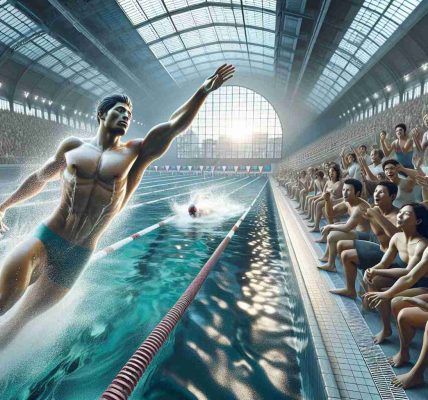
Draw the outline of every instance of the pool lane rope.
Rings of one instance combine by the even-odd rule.
[[[177,218],[175,214],[172,216],[168,217],[161,221],[135,233],[104,248],[95,253],[91,258],[91,262],[97,261],[107,256],[116,251],[127,244],[159,228],[160,227],[165,225]],[[238,191],[259,179],[260,178],[256,178],[248,183],[241,186],[229,193],[229,195],[234,193]]]
[[[149,365],[166,340],[181,318],[184,313],[195,297],[210,272],[229,243],[235,233],[263,191],[268,182],[266,181],[257,195],[216,249],[189,286],[175,304],[168,312],[161,321],[152,331],[133,355],[124,366],[100,398],[102,400],[126,400],[131,394]]]

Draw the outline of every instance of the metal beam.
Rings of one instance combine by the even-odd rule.
[[[193,6],[184,7],[159,15],[141,23],[134,26],[137,29],[147,25],[154,22],[160,21],[165,18],[176,15],[186,12],[200,9],[208,7],[217,7],[233,9],[241,10],[241,3],[224,3],[212,1],[209,1],[201,3],[192,5]],[[271,10],[265,9],[261,7],[247,5],[243,5],[245,10],[267,13],[276,16],[276,10]],[[313,20],[313,17],[305,14],[286,11],[286,15],[292,16],[298,18],[302,18],[310,20]]]
[[[81,33],[87,39],[103,54],[113,63],[125,74],[129,77],[128,78],[148,95],[147,90],[142,83],[141,79],[134,75],[132,71],[128,70],[130,69],[118,59],[93,35],[89,32],[71,12],[57,0],[48,0],[49,3],[66,19],[73,25],[75,29]]]
[[[258,30],[269,32],[274,34],[275,30],[266,29],[260,26],[255,26],[242,24],[228,23],[211,23],[209,24],[200,25],[193,27],[178,31],[147,43],[148,46],[162,42],[170,38],[186,33],[206,28],[214,27],[218,26],[231,27],[237,28],[236,27],[253,29]],[[296,36],[292,35],[287,35],[293,38],[297,38]],[[222,43],[224,42],[219,42]]]
[[[337,98],[324,111],[325,113],[331,110],[339,100],[343,98],[356,83],[366,75],[369,70],[373,67],[407,35],[417,22],[419,22],[428,12],[428,1],[422,1],[408,17],[406,21],[402,24],[399,27],[391,36],[388,41],[379,48],[375,54],[348,83]]]
[[[291,97],[291,102],[293,101],[297,93],[304,74],[305,72],[310,58],[314,47],[319,35],[319,33],[323,24],[328,11],[329,7],[331,3],[331,0],[323,0],[321,6],[310,41],[301,67],[299,73],[294,89],[293,93]]]
[[[220,44],[239,44],[246,45],[246,42],[242,41],[221,41],[223,42],[213,41],[215,42],[210,42],[199,45],[186,48],[169,54],[165,56],[159,58],[159,61],[161,61],[171,56],[172,56],[188,51],[202,47],[206,47],[211,45]],[[257,43],[249,42],[248,45],[257,46],[269,49],[274,50],[276,49],[272,46],[268,46]]]

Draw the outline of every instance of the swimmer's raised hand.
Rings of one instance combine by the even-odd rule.
[[[9,230],[8,226],[4,223],[4,219],[5,213],[4,211],[0,211],[0,239],[3,235],[2,234]]]
[[[224,64],[218,68],[213,75],[206,79],[203,86],[207,94],[219,88],[223,83],[232,78],[236,68],[232,65]]]

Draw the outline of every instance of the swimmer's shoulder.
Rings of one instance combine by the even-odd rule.
[[[58,147],[57,154],[64,154],[69,151],[81,146],[84,142],[84,140],[80,138],[73,136],[71,136],[66,138],[60,143]]]
[[[139,138],[141,139],[132,139],[125,143],[124,146],[131,149],[136,149],[134,150],[139,151],[144,142],[144,138]]]
[[[89,139],[82,139],[75,136],[70,136],[66,138],[59,144],[59,145],[58,149],[63,151],[65,153],[78,147],[85,143],[89,143]]]

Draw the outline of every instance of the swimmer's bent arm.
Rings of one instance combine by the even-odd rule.
[[[60,173],[65,167],[65,153],[70,150],[77,147],[82,143],[79,139],[71,137],[64,140],[59,146],[55,155],[45,163],[42,167],[31,174],[18,188],[15,192],[2,203],[0,205],[0,220],[1,220],[6,210],[14,205],[32,197],[42,191],[47,182],[59,179]]]

